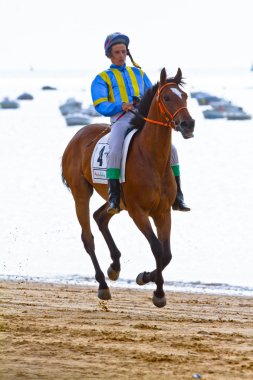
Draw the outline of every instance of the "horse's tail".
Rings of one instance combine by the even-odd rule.
[[[70,189],[70,187],[67,182],[62,172],[62,176],[61,174],[63,184],[69,189]]]
[[[65,177],[64,178],[63,169],[61,172],[61,176],[63,184],[66,186],[69,191],[70,191],[70,187]]]

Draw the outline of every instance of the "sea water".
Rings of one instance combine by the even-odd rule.
[[[81,232],[75,213],[72,195],[61,183],[61,157],[68,142],[81,127],[67,127],[58,107],[71,96],[83,102],[84,108],[91,103],[90,91],[91,73],[83,71],[77,72],[0,72],[0,100],[5,96],[15,98],[25,91],[35,96],[33,101],[20,101],[20,108],[13,110],[0,110],[0,171],[1,175],[0,192],[2,222],[0,232],[1,247],[0,260],[0,278],[23,279],[68,283],[95,284],[93,267],[90,258],[84,249],[80,238]],[[164,271],[165,287],[172,290],[180,290],[234,294],[253,295],[253,244],[252,240],[253,188],[253,152],[252,148],[253,134],[253,120],[235,121],[204,119],[202,112],[204,108],[198,105],[195,99],[189,98],[188,107],[196,121],[195,138],[185,141],[180,134],[173,132],[173,142],[178,150],[181,167],[181,178],[185,201],[191,208],[191,212],[185,213],[172,211],[171,249],[173,257],[171,262]],[[214,95],[223,97],[244,108],[246,112],[253,114],[253,72],[242,68],[227,70],[182,69],[186,81],[185,90],[189,93],[193,91],[207,91]],[[109,281],[110,286],[134,287],[136,275],[144,270],[149,271],[155,269],[155,261],[145,237],[141,234],[125,211],[113,218],[110,224],[111,232],[122,255],[121,262],[122,268],[119,281],[115,285]],[[92,217],[91,224],[96,246],[96,254],[105,274],[111,261],[108,249]],[[91,202],[91,214],[103,204],[103,200],[95,193]],[[155,83],[159,78],[159,70],[154,70],[150,77]],[[46,85],[57,87],[54,91],[44,91],[40,88]],[[109,122],[106,118],[101,117],[90,121]],[[144,286],[153,289],[153,284]]]

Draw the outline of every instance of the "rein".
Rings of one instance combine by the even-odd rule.
[[[144,120],[149,122],[153,124],[156,124],[168,127],[170,127],[176,130],[176,127],[174,123],[174,119],[177,114],[182,110],[188,108],[185,106],[183,106],[176,110],[174,114],[172,114],[168,111],[161,98],[161,93],[164,88],[170,85],[177,85],[176,83],[172,82],[164,84],[161,88],[158,88],[157,99],[158,105],[161,112],[164,116],[166,120],[166,123],[162,122],[144,117],[144,116],[139,113],[132,110],[128,110],[130,112]]]

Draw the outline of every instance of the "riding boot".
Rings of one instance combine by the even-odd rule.
[[[192,210],[184,203],[184,197],[181,189],[181,185],[180,176],[175,176],[175,178],[177,186],[177,191],[176,198],[172,207],[173,210],[184,211],[184,212]]]
[[[109,201],[109,206],[107,210],[108,213],[111,214],[116,214],[120,212],[120,206],[119,208],[120,202],[120,186],[119,179],[108,179],[108,183]]]

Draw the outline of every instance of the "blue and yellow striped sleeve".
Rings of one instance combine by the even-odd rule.
[[[152,88],[152,83],[146,74],[144,73],[143,77],[144,85],[144,94],[151,86]]]
[[[107,84],[104,76],[98,75],[97,75],[93,81],[91,85],[91,94],[94,106],[97,111],[98,112],[104,116],[111,116],[116,114],[117,113],[122,111],[122,102],[109,102],[108,95],[109,97],[109,88],[108,84]]]

